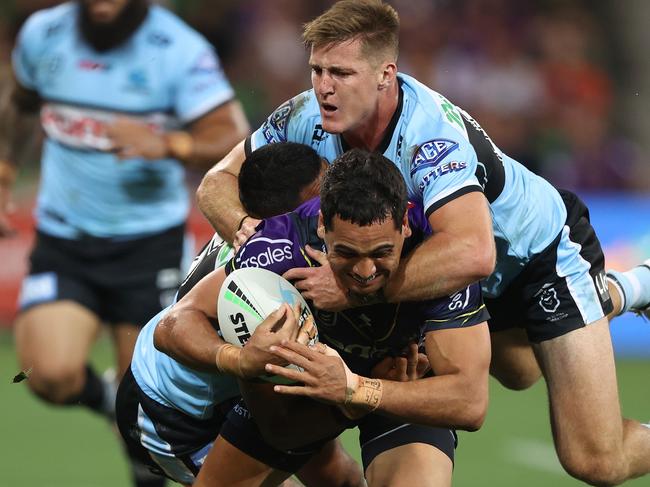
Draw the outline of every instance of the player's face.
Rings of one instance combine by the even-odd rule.
[[[82,0],[82,2],[86,8],[91,21],[98,24],[109,24],[115,20],[129,2],[129,0]]]
[[[318,233],[323,235],[326,244],[328,260],[336,278],[343,287],[353,293],[363,295],[368,295],[378,292],[385,284],[399,264],[404,239],[410,235],[410,230],[406,216],[399,229],[395,229],[394,221],[389,216],[384,222],[362,226],[334,217],[331,230],[327,231],[321,226]]]
[[[363,57],[359,39],[322,47],[313,47],[310,56],[311,80],[319,105],[323,129],[330,133],[341,133],[363,129],[364,125],[370,125],[378,113],[379,85],[383,76],[383,65],[378,66]]]

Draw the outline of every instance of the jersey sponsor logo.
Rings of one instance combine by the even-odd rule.
[[[68,105],[47,103],[41,109],[40,117],[42,126],[48,137],[63,144],[78,148],[105,151],[112,150],[113,144],[107,134],[107,124],[112,123],[115,117],[113,112],[81,108]],[[172,119],[161,113],[155,113],[144,117],[129,117],[146,124],[153,132],[160,132],[165,127],[173,127]]]
[[[79,61],[78,66],[81,70],[92,71],[107,71],[111,68],[110,64],[92,60],[88,59],[83,59]]]
[[[594,282],[601,301],[601,302],[605,302],[610,301],[611,297],[609,293],[607,284],[605,271],[601,270],[600,272],[593,277]]]
[[[431,182],[436,180],[443,175],[461,171],[467,168],[467,163],[463,161],[448,161],[438,165],[425,175],[423,176],[419,186],[420,191],[424,190]]]
[[[425,168],[435,166],[444,158],[459,147],[459,143],[452,140],[446,139],[433,139],[420,145],[414,155],[411,164],[410,174],[413,175],[417,172]]]
[[[291,260],[293,255],[292,251],[293,247],[293,242],[286,239],[270,239],[265,237],[253,238],[238,255],[236,259],[237,268],[260,267],[265,268],[284,261],[285,260]],[[255,247],[263,247],[261,251],[256,252]]]
[[[458,128],[461,132],[465,133],[465,128],[460,115],[457,107],[450,102],[445,97],[440,94],[438,94],[440,101],[440,106],[447,121],[451,124]]]

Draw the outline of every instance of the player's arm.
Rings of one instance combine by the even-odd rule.
[[[239,199],[238,184],[238,176],[242,165],[245,159],[245,141],[241,141],[217,164],[206,173],[197,191],[197,203],[199,208],[221,236],[230,243],[234,242],[235,235],[241,223],[247,223],[242,221],[246,215]]]
[[[474,191],[455,198],[433,212],[428,218],[433,234],[400,262],[400,266],[384,290],[385,296],[389,302],[414,301],[435,298],[451,294],[492,274],[495,264],[496,252],[488,203],[482,192]]]
[[[171,308],[158,324],[154,333],[154,344],[157,349],[183,364],[198,370],[216,373],[221,372],[244,378],[256,377],[264,372],[264,364],[274,357],[267,351],[270,345],[284,339],[296,339],[298,329],[295,315],[286,303],[269,316],[255,331],[244,348],[239,348],[225,342],[217,333],[210,320],[217,320],[217,296],[226,275],[223,267],[208,274]]]
[[[232,100],[216,108],[190,123],[186,129],[160,133],[153,131],[145,124],[126,117],[120,117],[106,129],[113,144],[113,149],[118,157],[125,159],[139,157],[152,160],[171,158],[177,159],[189,168],[203,171],[208,169],[214,161],[223,157],[243,137],[249,132],[249,126],[239,101]]]
[[[13,229],[7,216],[13,211],[12,190],[17,174],[18,153],[25,134],[30,133],[35,127],[37,123],[36,115],[41,101],[37,92],[23,87],[12,77],[8,82],[10,87],[3,92],[0,102],[0,118],[3,122],[0,126],[0,237],[8,236],[13,233]]]
[[[339,356],[330,349],[323,353],[295,343],[287,343],[273,349],[280,357],[305,369],[302,373],[268,364],[266,368],[268,372],[304,382],[304,386],[290,386],[278,385],[273,389],[279,393],[308,396],[327,403],[339,405],[348,416],[355,417],[374,411],[409,422],[474,431],[482,425],[487,410],[488,398],[488,376],[491,351],[489,333],[486,322],[472,326],[432,331],[426,334],[427,357],[436,376],[408,382],[401,382],[363,377],[349,371]]]

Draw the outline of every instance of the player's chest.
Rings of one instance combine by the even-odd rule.
[[[36,61],[34,68],[36,87],[41,97],[47,100],[97,107],[110,108],[121,111],[134,112],[160,110],[169,105],[171,89],[165,75],[164,60],[159,52],[147,48],[147,46],[123,48],[111,53],[98,53],[72,39],[66,39],[49,46]]]
[[[315,314],[320,338],[342,353],[364,359],[377,359],[400,352],[412,341],[419,341],[421,317],[419,311],[415,309],[397,305],[386,305],[360,308],[334,313],[320,311],[316,310]]]

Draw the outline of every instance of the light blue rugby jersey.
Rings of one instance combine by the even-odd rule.
[[[77,3],[67,3],[37,12],[28,19],[21,31],[13,55],[13,65],[19,84],[38,93],[42,97],[41,122],[47,136],[43,151],[41,185],[36,211],[39,230],[64,238],[75,238],[82,234],[104,237],[129,237],[158,232],[181,223],[187,216],[189,201],[184,182],[184,167],[175,160],[146,161],[141,159],[120,161],[111,152],[111,143],[106,134],[106,124],[118,116],[128,116],[148,124],[155,131],[174,129],[194,120],[233,98],[234,93],[222,70],[217,55],[207,41],[173,14],[158,6],[151,6],[147,17],[133,36],[122,45],[100,54],[83,41],[77,27],[78,7]]]
[[[153,317],[141,331],[137,339],[130,368],[138,385],[149,397],[168,407],[176,409],[198,419],[212,418],[214,406],[228,399],[239,395],[237,380],[233,376],[202,372],[183,365],[155,348],[153,338],[155,328],[170,308],[170,306]],[[226,264],[233,255],[232,249],[216,234],[195,259],[193,265],[181,287],[182,293],[186,292],[203,277],[213,270]]]
[[[546,181],[500,151],[471,116],[451,103],[441,95],[409,76],[401,73],[397,76],[401,87],[399,106],[390,124],[385,138],[378,150],[399,167],[406,181],[410,199],[421,203],[428,215],[451,200],[472,191],[483,191],[490,204],[497,250],[497,264],[494,273],[483,282],[483,293],[489,297],[498,296],[531,258],[547,247],[560,232],[566,220],[566,209],[558,192]],[[307,144],[330,162],[348,149],[339,135],[326,133],[322,128],[318,103],[313,90],[308,90],[286,102],[273,112],[263,125],[250,136],[246,144],[247,153],[269,143],[289,141]]]

